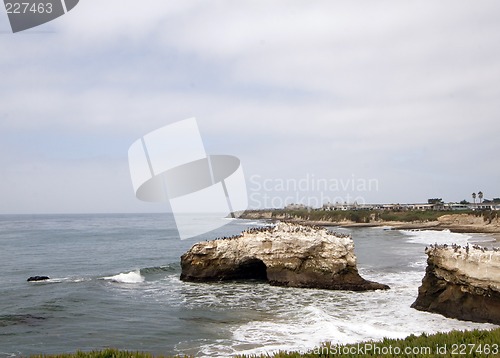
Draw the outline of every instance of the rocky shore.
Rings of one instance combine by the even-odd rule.
[[[196,244],[180,258],[182,270],[181,280],[199,282],[253,279],[267,280],[271,285],[294,287],[360,291],[383,289],[389,289],[387,285],[365,280],[358,273],[353,241],[350,236],[333,233],[322,227],[303,226],[290,223],[279,223],[275,226],[245,231],[239,236],[203,242]]]
[[[277,220],[291,222],[303,225],[332,226],[349,227],[378,227],[387,226],[397,230],[414,229],[441,230],[447,229],[453,232],[464,233],[479,233],[500,234],[500,216],[491,218],[466,214],[449,214],[438,217],[437,220],[425,221],[397,221],[381,220],[371,221],[367,223],[358,223],[348,220],[333,221],[335,220],[312,220],[299,217],[274,216],[272,210],[258,210],[256,211],[248,211],[242,214],[241,219],[260,220]],[[500,235],[494,235],[499,239]]]
[[[447,228],[454,232],[471,233],[500,233],[500,219],[498,216],[492,217],[485,216],[487,217],[463,214],[451,214],[447,215],[444,215],[438,218],[438,227]]]
[[[478,246],[471,246],[461,247],[456,245],[446,246],[433,246],[425,250],[428,256],[426,273],[418,292],[418,297],[411,307],[419,310],[432,312],[441,314],[447,317],[478,322],[487,322],[500,325],[500,251],[482,248]]]

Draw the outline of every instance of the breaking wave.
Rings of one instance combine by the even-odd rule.
[[[122,283],[126,283],[131,284],[140,283],[144,282],[145,278],[140,274],[142,273],[139,270],[133,271],[126,273],[122,273],[112,276],[107,277],[103,277],[104,280],[108,280],[113,282]]]
[[[416,243],[425,245],[436,244],[436,243],[440,245],[445,244],[451,244],[466,245],[472,237],[470,234],[454,233],[447,229],[442,231],[434,230],[400,230],[401,233],[405,235],[408,242]]]

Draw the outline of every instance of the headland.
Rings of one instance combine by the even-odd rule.
[[[447,229],[453,232],[464,233],[478,233],[499,234],[494,236],[500,240],[500,211],[471,211],[460,213],[445,211],[401,211],[367,210],[328,211],[319,209],[314,210],[267,209],[265,210],[249,210],[242,214],[240,218],[254,220],[258,219],[272,221],[276,220],[307,225],[351,227],[388,227],[399,230],[410,229],[441,230]]]

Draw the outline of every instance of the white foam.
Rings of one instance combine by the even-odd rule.
[[[425,268],[427,264],[427,261],[425,260],[421,260],[419,261],[413,262],[408,264],[409,267],[416,268]]]
[[[215,323],[214,329],[224,329],[223,339],[193,340],[177,345],[178,353],[189,353],[201,357],[233,356],[238,354],[258,355],[280,351],[310,351],[324,342],[343,344],[374,340],[380,340],[385,337],[394,338],[403,338],[411,334],[444,332],[456,329],[492,329],[494,325],[459,321],[434,314],[415,310],[410,307],[418,295],[418,289],[425,274],[426,260],[423,250],[414,247],[405,254],[409,263],[395,272],[359,266],[360,273],[364,278],[389,285],[392,289],[384,291],[357,292],[288,288],[252,283],[231,283],[203,285],[180,281],[177,274],[168,275],[161,281],[153,281],[144,296],[149,300],[196,311],[201,309],[213,312],[229,310],[231,319]],[[397,242],[401,249],[412,244],[449,243],[465,244],[473,235],[455,234],[448,231],[405,231]],[[148,285],[140,285],[143,290]]]
[[[260,346],[242,351],[238,351],[238,354],[255,355],[270,353],[274,353],[278,351],[295,351],[306,352],[319,346],[326,341],[338,344],[356,343],[368,339],[380,340],[385,337],[392,338],[403,338],[408,335],[409,331],[396,331],[375,322],[367,322],[359,321],[355,324],[349,317],[339,318],[339,311],[328,312],[324,307],[311,305],[304,308],[300,315],[291,316],[284,320],[280,321],[251,322],[238,328],[234,332],[233,337],[236,341],[254,344]]]
[[[249,226],[269,226],[269,223],[264,222],[260,221],[251,221],[243,219],[237,219],[236,223],[240,225]]]
[[[69,281],[74,283],[85,282],[91,281],[93,279],[86,277],[88,278],[83,277],[85,278],[70,278]]]
[[[59,283],[64,282],[68,280],[68,278],[53,278],[46,280],[46,282],[53,283]]]
[[[373,275],[370,279],[389,284],[391,290],[359,293],[346,291],[307,290],[273,287],[261,285],[239,287],[231,284],[211,287],[201,296],[185,297],[184,305],[200,307],[212,304],[219,306],[229,306],[235,309],[241,309],[240,318],[247,322],[235,323],[230,329],[233,333],[231,339],[215,344],[201,344],[199,351],[200,356],[217,356],[215,348],[222,352],[228,352],[227,356],[238,354],[257,355],[282,351],[299,351],[304,352],[314,349],[324,342],[343,344],[388,338],[403,338],[411,334],[433,333],[455,329],[492,329],[493,325],[459,321],[428,313],[415,310],[410,307],[416,297],[425,269],[422,265],[420,270],[392,273],[381,273]],[[222,294],[223,287],[233,294]],[[240,288],[237,295],[233,290]]]
[[[38,282],[43,283],[54,283],[52,284],[60,283],[71,282],[76,283],[88,281],[91,281],[91,278],[87,278],[83,277],[79,278],[69,277],[65,277],[61,278],[52,278],[45,280],[41,281],[37,281],[34,283]]]
[[[383,225],[385,226],[377,226],[371,227],[371,229],[378,230],[380,230],[389,231],[393,229],[393,226]]]
[[[477,234],[469,241],[472,243],[476,243],[480,244],[485,243],[493,243],[497,242],[496,238],[490,235],[486,234]]]
[[[400,230],[400,232],[404,234],[409,242],[421,244],[425,245],[436,244],[451,244],[466,245],[473,236],[469,234],[455,233],[449,232],[451,231],[447,229],[442,231],[434,230]]]
[[[113,281],[111,282],[126,283],[131,283],[131,284],[144,282],[145,278],[141,275],[139,270],[135,271],[133,271],[126,273],[121,273],[115,276],[103,277],[103,279]]]

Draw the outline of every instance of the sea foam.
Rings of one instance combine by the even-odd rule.
[[[103,277],[103,279],[108,280],[113,282],[124,283],[140,283],[144,282],[145,278],[141,275],[139,270],[135,271],[133,271],[126,273],[122,273],[112,276],[107,277]]]
[[[404,234],[409,242],[421,244],[425,245],[436,244],[451,244],[466,245],[472,237],[472,235],[459,233],[454,233],[447,229],[442,231],[436,230],[400,230],[400,232]]]

